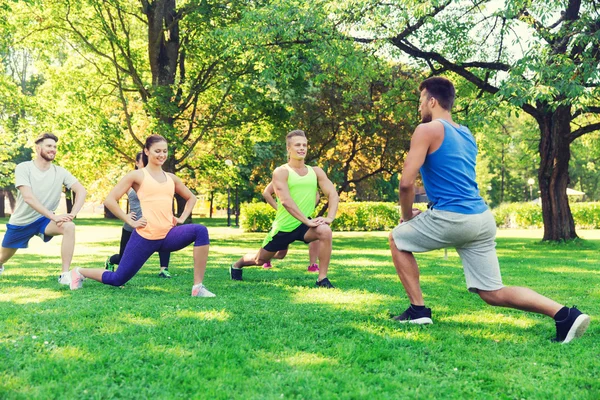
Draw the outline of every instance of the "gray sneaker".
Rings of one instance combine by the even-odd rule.
[[[70,272],[64,272],[66,273],[62,273],[58,278],[58,283],[62,285],[70,285],[71,281],[71,276]]]

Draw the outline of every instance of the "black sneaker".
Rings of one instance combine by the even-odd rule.
[[[230,267],[230,276],[232,280],[242,281],[244,279],[242,278],[243,270],[241,269],[237,269],[233,267],[233,263]]]
[[[425,308],[419,311],[416,310],[411,306],[405,310],[402,314],[397,316],[393,316],[392,319],[401,323],[422,324],[433,324],[431,316],[431,308]]]
[[[556,337],[554,340],[563,344],[568,343],[574,339],[582,336],[588,327],[590,322],[590,318],[588,315],[584,314],[575,307],[569,308],[569,314],[565,320],[556,322]]]
[[[316,284],[316,286],[330,289],[331,288],[335,288],[332,284],[327,277],[319,281],[317,279]]]

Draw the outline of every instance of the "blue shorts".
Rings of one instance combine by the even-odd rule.
[[[34,236],[38,235],[46,242],[50,241],[52,237],[43,233],[51,220],[46,217],[42,217],[28,225],[21,226],[6,224],[7,230],[2,242],[2,247],[7,248],[27,248],[29,240]]]

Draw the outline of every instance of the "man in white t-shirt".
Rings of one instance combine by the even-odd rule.
[[[4,265],[16,252],[20,248],[27,248],[29,240],[34,236],[40,236],[44,242],[51,240],[53,236],[63,235],[61,250],[62,266],[62,272],[59,278],[59,284],[69,284],[69,270],[73,255],[75,242],[75,226],[72,221],[83,206],[86,195],[86,189],[65,169],[53,164],[57,149],[58,138],[53,133],[43,133],[35,140],[37,159],[18,164],[15,170],[15,186],[18,190],[18,195],[16,207],[7,224],[7,230],[4,237],[0,254],[0,275],[4,270]],[[54,213],[58,206],[64,185],[75,193],[75,201],[72,208],[71,213],[58,215]]]

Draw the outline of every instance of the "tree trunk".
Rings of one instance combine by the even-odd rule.
[[[4,218],[6,217],[5,202],[5,192],[4,190],[0,190],[0,218]]]
[[[67,213],[71,213],[73,206],[73,192],[67,189],[65,192],[66,207]]]
[[[541,195],[544,230],[543,241],[559,241],[577,238],[573,217],[570,209],[566,190],[569,183],[569,175],[568,171],[570,156],[570,144],[568,137],[571,131],[570,123],[571,119],[571,113],[570,106],[560,106],[554,111],[548,111],[541,113],[537,121],[539,125],[541,134],[539,149],[541,158],[538,176]]]

